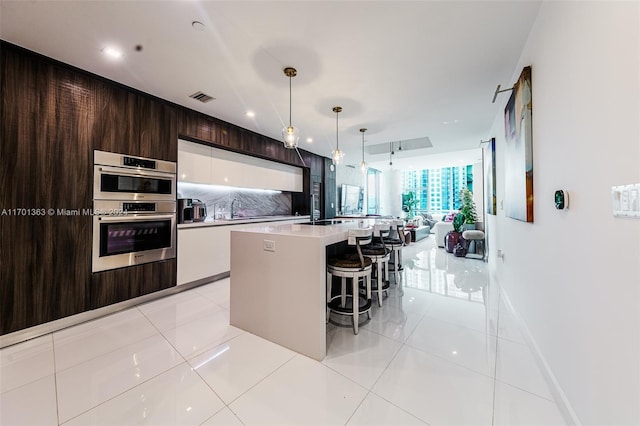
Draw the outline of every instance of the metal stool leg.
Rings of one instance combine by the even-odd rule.
[[[378,303],[379,307],[382,307],[382,300],[383,288],[384,282],[382,272],[382,265],[380,259],[378,259],[376,263],[377,265],[377,293]]]
[[[359,298],[358,285],[359,279],[354,277],[355,278],[351,278],[352,290],[352,317],[354,334],[358,335],[359,309]]]
[[[326,307],[326,323],[328,323],[330,319],[330,314],[329,301],[331,300],[332,286],[332,279],[333,275],[331,273],[327,272],[327,281],[326,288],[327,286]]]

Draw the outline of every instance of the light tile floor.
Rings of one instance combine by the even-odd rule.
[[[372,320],[363,323],[357,337],[349,326],[338,326],[338,317],[328,325],[328,356],[320,363],[229,325],[229,278],[0,350],[0,425],[120,425],[131,424],[162,425],[457,425],[556,425],[565,424],[533,357],[488,275],[486,262],[457,258],[434,245],[432,236],[405,248],[401,287],[393,286],[381,309],[374,304]]]

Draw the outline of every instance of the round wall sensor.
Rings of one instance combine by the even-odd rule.
[[[564,190],[556,190],[554,195],[555,207],[559,210],[568,209],[569,205],[569,199],[568,192]]]

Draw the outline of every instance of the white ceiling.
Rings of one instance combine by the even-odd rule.
[[[299,72],[292,80],[292,124],[302,129],[301,148],[329,157],[336,144],[336,119],[332,106],[343,106],[339,118],[339,143],[348,165],[361,162],[361,128],[366,127],[365,146],[427,138],[433,146],[395,154],[399,166],[405,157],[411,162],[443,152],[471,150],[477,158],[480,139],[485,139],[500,105],[490,103],[497,84],[510,85],[519,56],[539,8],[541,1],[180,1],[0,1],[0,38],[154,95],[257,132],[278,139],[289,118],[289,80],[282,71],[287,66],[294,66]],[[110,44],[125,51],[121,60],[110,60],[100,51]],[[216,98],[205,105],[187,96],[199,90]],[[388,150],[381,154],[366,154],[369,163],[388,164]],[[195,31],[191,22],[204,22],[205,31]],[[249,109],[256,114],[252,119],[244,115]]]

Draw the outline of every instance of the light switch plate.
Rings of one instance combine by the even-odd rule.
[[[614,217],[620,217],[640,219],[640,184],[631,184],[612,187],[612,208]]]
[[[275,252],[276,248],[275,245],[275,241],[271,240],[263,240],[263,250],[266,251]]]

